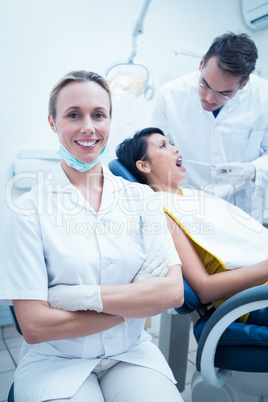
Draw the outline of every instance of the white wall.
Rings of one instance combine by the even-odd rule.
[[[0,24],[1,51],[0,102],[2,117],[1,125],[0,192],[0,213],[2,222],[7,212],[4,196],[6,183],[12,175],[12,163],[21,150],[50,149],[57,149],[58,145],[56,136],[50,129],[47,122],[47,103],[50,90],[57,80],[72,69],[85,69],[95,71],[103,75],[107,67],[115,61],[126,61],[131,52],[133,28],[144,0],[0,0],[1,7]],[[174,56],[173,50],[179,51],[184,48],[195,49],[202,54],[209,46],[214,37],[228,30],[236,32],[248,32],[255,41],[259,49],[259,55],[264,77],[268,78],[268,55],[265,48],[267,43],[268,29],[260,31],[250,31],[244,24],[241,13],[240,0],[153,0],[145,21],[145,33],[138,38],[138,54],[135,61],[141,61],[149,68],[157,84],[183,74],[189,70],[195,70],[199,64],[199,58],[190,59],[184,56]],[[110,143],[111,157],[116,144],[136,130],[149,124],[154,100],[149,102],[140,97],[135,100],[114,100],[114,115]]]

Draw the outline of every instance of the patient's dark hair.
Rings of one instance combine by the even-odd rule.
[[[218,59],[218,67],[225,73],[231,76],[240,77],[240,86],[247,80],[250,74],[254,71],[258,54],[257,48],[254,42],[245,32],[237,35],[231,32],[228,32],[215,38],[212,44],[205,55],[203,67],[204,67],[209,59],[215,55]]]
[[[118,145],[116,151],[116,155],[119,160],[141,184],[148,184],[146,175],[139,171],[136,166],[136,162],[139,160],[146,161],[150,161],[147,150],[148,150],[148,145],[147,141],[148,137],[156,133],[160,134],[164,136],[163,131],[158,128],[154,127],[149,127],[142,130],[136,132],[132,138],[128,138]]]

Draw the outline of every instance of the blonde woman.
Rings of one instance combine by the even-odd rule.
[[[143,329],[146,317],[155,315],[171,307],[180,306],[183,302],[183,288],[179,260],[170,235],[166,235],[166,224],[159,200],[151,190],[140,185],[133,185],[112,175],[100,162],[106,153],[111,121],[111,99],[108,85],[102,77],[92,72],[76,71],[68,74],[53,88],[50,98],[48,120],[52,129],[59,138],[62,161],[48,177],[16,202],[20,213],[13,214],[7,223],[1,243],[1,270],[0,299],[5,303],[13,303],[17,317],[25,339],[14,380],[15,402],[68,401],[114,401],[118,402],[135,401],[182,401],[171,371],[159,349],[151,342],[150,337]],[[156,222],[158,226],[157,234],[152,230]]]

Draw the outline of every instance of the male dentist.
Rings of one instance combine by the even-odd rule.
[[[160,89],[152,119],[152,125],[160,128],[179,146],[188,177],[186,184],[211,193],[225,199],[238,206],[262,223],[263,209],[263,196],[268,183],[268,81],[250,73],[254,71],[258,53],[256,46],[252,39],[244,33],[238,35],[228,32],[216,38],[201,61],[198,72],[181,77],[166,84]]]

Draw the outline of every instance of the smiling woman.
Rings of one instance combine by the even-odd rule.
[[[53,89],[50,100],[49,111],[50,113],[48,117],[51,128],[58,134],[61,145],[61,150],[69,153],[80,162],[85,163],[93,163],[106,146],[109,134],[111,119],[111,99],[109,90],[105,81],[98,78],[96,83],[96,74],[89,74],[85,73],[83,77],[76,77],[74,73],[70,73],[65,80],[66,86],[63,81]],[[67,169],[65,161],[62,165]],[[72,83],[70,77],[74,75]]]
[[[44,400],[122,402],[131,399],[138,402],[145,400],[181,402],[181,397],[174,383],[175,379],[163,356],[144,330],[145,318],[158,314],[169,308],[181,306],[183,299],[183,289],[179,258],[167,229],[165,217],[158,198],[151,189],[136,183],[130,186],[123,179],[113,176],[100,162],[105,153],[111,122],[111,102],[109,89],[105,81],[98,74],[78,71],[68,74],[53,89],[50,100],[48,121],[53,131],[57,133],[61,145],[59,153],[64,158],[47,179],[40,183],[18,201],[18,213],[13,213],[7,223],[1,243],[0,286],[0,300],[13,305],[27,345],[23,350],[15,375],[15,400],[40,402]],[[9,253],[11,243],[15,252]]]
[[[102,190],[101,177],[101,166],[99,162],[107,153],[107,143],[110,129],[112,108],[109,88],[105,80],[97,74],[92,72],[79,71],[70,73],[57,84],[52,90],[49,103],[49,113],[48,120],[52,130],[58,134],[60,143],[59,155],[63,157],[62,166],[65,173],[75,186],[98,212],[100,206]],[[90,171],[96,174],[85,177],[83,181],[80,176],[76,173]],[[95,195],[88,187],[89,179],[96,190]]]

